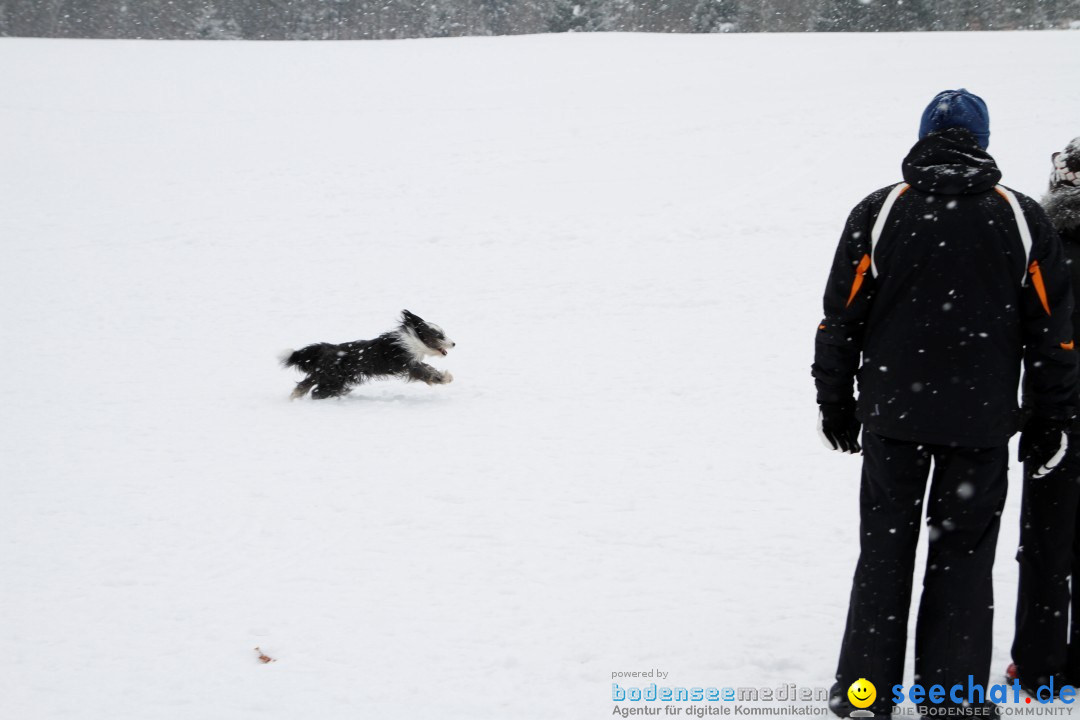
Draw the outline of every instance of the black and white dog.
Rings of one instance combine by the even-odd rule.
[[[441,372],[422,361],[427,356],[446,355],[455,345],[438,326],[426,321],[404,309],[399,327],[372,340],[360,340],[341,344],[319,343],[307,346],[297,351],[287,350],[279,357],[284,367],[296,367],[307,375],[295,388],[290,399],[302,398],[310,389],[313,398],[320,399],[340,396],[348,393],[351,387],[372,379],[383,377],[400,377],[408,381],[421,381],[430,385],[450,383],[454,377],[448,372]]]

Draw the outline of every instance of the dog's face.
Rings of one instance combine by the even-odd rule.
[[[456,344],[448,338],[439,326],[425,321],[407,310],[402,311],[402,327],[419,340],[428,355],[447,355],[450,348],[453,348]]]

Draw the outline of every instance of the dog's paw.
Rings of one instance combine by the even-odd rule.
[[[441,372],[440,384],[448,384],[453,381],[453,377],[451,373],[447,371]]]

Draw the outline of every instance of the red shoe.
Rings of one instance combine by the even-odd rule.
[[[1015,663],[1010,663],[1007,668],[1005,672],[1005,676],[1007,680],[1012,681],[1018,679],[1018,672],[1017,667]]]

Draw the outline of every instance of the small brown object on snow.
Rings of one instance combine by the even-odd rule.
[[[259,647],[253,648],[258,654],[259,652],[258,660],[265,664],[267,663],[276,662],[276,659],[270,657],[261,651]]]

